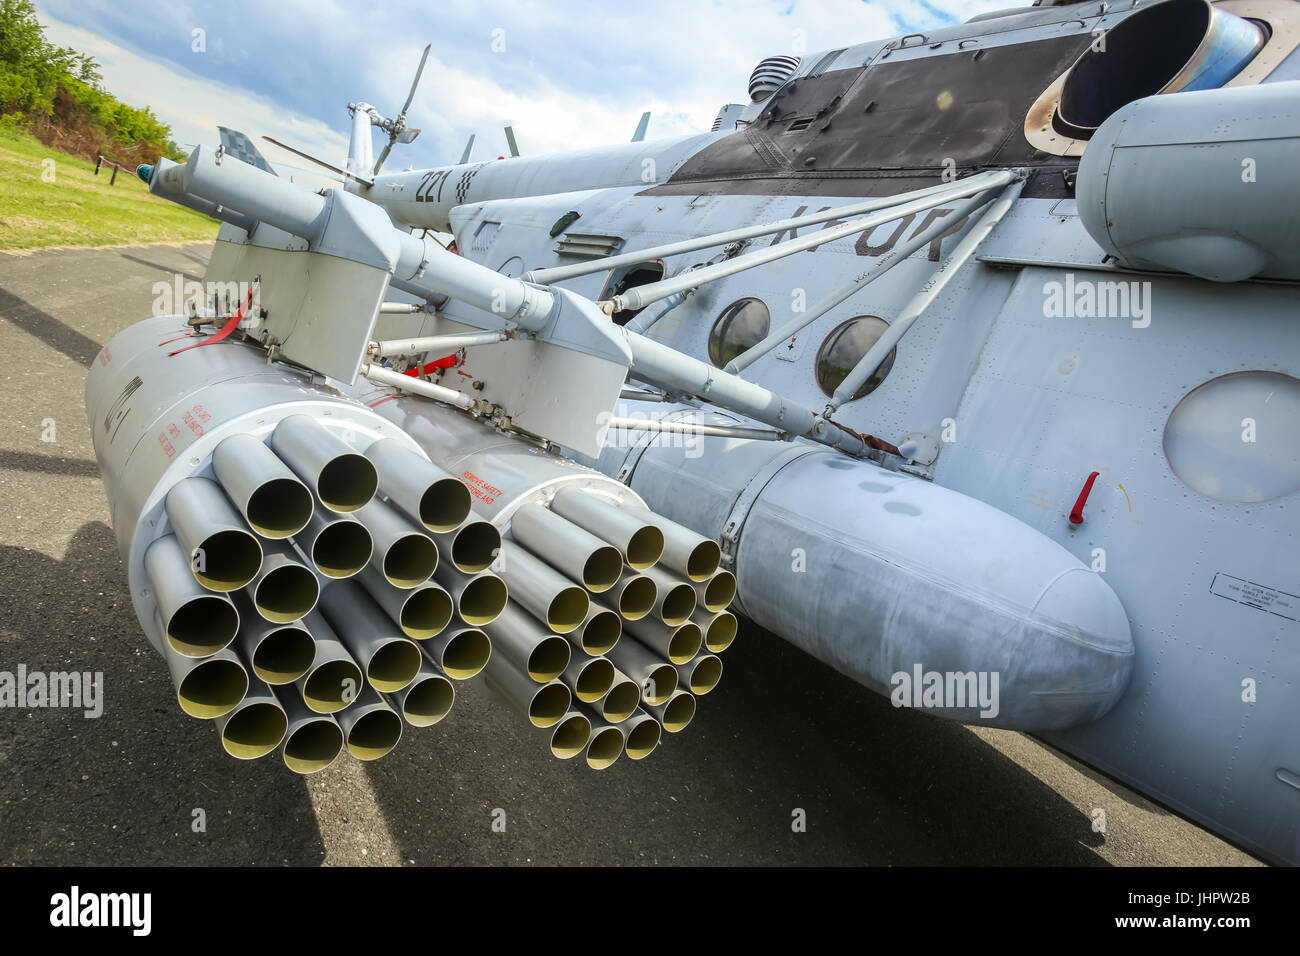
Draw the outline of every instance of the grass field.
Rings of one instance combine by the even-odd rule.
[[[86,247],[214,239],[218,229],[216,221],[150,194],[132,170],[122,169],[114,186],[109,186],[111,167],[94,176],[94,163],[53,151],[35,139],[0,128],[0,253],[67,246]],[[42,162],[53,159],[52,167]]]

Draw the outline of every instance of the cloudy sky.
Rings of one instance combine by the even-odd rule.
[[[817,51],[961,22],[976,13],[1016,5],[1016,0],[773,0],[550,0],[168,0],[35,0],[50,40],[92,55],[100,62],[107,87],[130,104],[151,106],[183,145],[215,142],[218,123],[246,131],[272,162],[302,163],[259,139],[269,134],[340,165],[346,152],[347,102],[364,99],[387,116],[399,110],[425,43],[432,43],[428,65],[407,122],[424,130],[418,142],[395,151],[390,168],[431,166],[458,160],[469,133],[477,133],[476,160],[506,152],[502,125],[512,121],[523,153],[549,152],[629,140],[641,112],[651,111],[650,140],[709,129],[721,104],[745,101],[748,75],[762,56]]]

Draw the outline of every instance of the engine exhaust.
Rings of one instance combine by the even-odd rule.
[[[245,590],[251,596],[257,614],[267,621],[283,624],[301,619],[315,607],[320,593],[319,583],[315,574],[298,560],[296,552],[282,544],[270,544],[265,549],[261,568]]]
[[[159,610],[162,627],[160,631],[169,647],[178,654],[186,657],[197,658],[213,654],[229,645],[238,633],[240,618],[235,606],[227,596],[212,593],[201,586],[192,571],[181,544],[174,535],[165,535],[152,543],[145,554],[144,567],[150,591]]]
[[[295,682],[297,693],[307,708],[316,714],[332,714],[348,706],[360,691],[364,678],[361,669],[319,611],[313,611],[305,620],[306,626],[315,639],[315,657],[311,668]],[[286,697],[277,693],[283,705]]]
[[[487,634],[475,627],[466,627],[446,631],[424,642],[422,648],[424,654],[438,666],[445,675],[455,680],[468,680],[480,673],[486,666],[492,654],[492,645]]]
[[[309,558],[321,574],[332,579],[345,579],[358,573],[370,562],[374,547],[373,539],[366,527],[352,517],[341,517],[323,509],[315,509],[305,528],[294,538],[295,542]]]
[[[493,659],[500,655],[537,683],[545,683],[560,677],[568,665],[572,653],[569,642],[546,630],[537,619],[511,601],[504,608],[499,616],[486,627],[494,650]]]
[[[504,540],[502,547],[501,576],[508,586],[511,597],[558,634],[567,634],[583,624],[591,607],[587,592],[514,542]]]
[[[277,749],[283,741],[288,725],[286,713],[269,686],[255,678],[250,678],[247,694],[233,710],[216,721],[223,749],[232,757],[242,760],[251,760],[263,757]]]
[[[358,579],[366,591],[398,626],[406,637],[419,641],[427,640],[442,632],[450,622],[455,610],[453,599],[445,589],[435,583],[426,583],[408,590],[391,587],[379,572],[368,566],[360,574]]]
[[[383,502],[376,500],[357,508],[354,515],[369,531],[374,543],[374,551],[368,564],[381,574],[388,583],[397,588],[410,589],[430,580],[439,564],[439,552],[432,538],[415,530],[401,514]]]
[[[429,532],[442,533],[453,531],[470,515],[471,497],[464,483],[394,439],[381,439],[368,446],[366,453],[378,473],[381,490],[396,507],[421,524]]]
[[[341,513],[353,512],[372,500],[378,488],[378,476],[374,465],[366,458],[307,415],[290,415],[279,422],[272,434],[271,445],[275,452],[311,489],[319,502],[331,511]]]
[[[422,662],[421,668],[415,679],[406,687],[390,695],[392,701],[407,723],[415,727],[427,727],[436,724],[450,712],[455,700],[455,689],[452,681],[437,671],[428,660]]]
[[[400,740],[402,729],[402,718],[368,685],[361,692],[351,706],[340,712],[335,719],[343,733],[346,747],[353,757],[361,761],[372,761],[381,758],[391,752]]]
[[[600,593],[609,590],[621,577],[623,566],[623,554],[616,548],[540,505],[530,504],[517,509],[511,517],[510,532],[513,540],[568,578],[579,582],[591,593]]]
[[[301,677],[312,667],[316,653],[316,646],[312,636],[301,621],[285,624],[277,624],[267,620],[255,612],[247,596],[238,592],[233,596],[242,621],[237,644],[243,656],[250,664],[256,677],[269,685],[282,685],[292,683]]]
[[[282,539],[296,534],[305,527],[314,509],[312,493],[275,454],[260,440],[248,434],[235,434],[221,441],[213,451],[213,468],[218,481],[250,527],[258,534],[267,539]]]
[[[450,562],[442,562],[435,574],[436,580],[451,596],[457,616],[466,624],[477,627],[485,626],[496,619],[506,605],[510,594],[505,582],[495,575],[486,573],[470,574],[453,567]]]
[[[218,485],[207,478],[186,478],[174,485],[166,496],[166,513],[184,554],[191,556],[190,567],[196,580],[207,590],[225,593],[242,588],[254,579],[262,563],[262,549],[256,538],[247,528]]]
[[[627,565],[637,571],[645,570],[659,561],[665,547],[664,534],[655,524],[641,517],[650,513],[623,509],[590,493],[573,488],[561,488],[556,493],[551,505],[552,511],[620,550]]]
[[[344,744],[344,734],[334,718],[311,710],[293,688],[283,687],[272,689],[286,714],[287,724],[282,751],[285,765],[295,773],[306,775],[318,772],[330,766],[337,758]]]
[[[665,702],[678,687],[679,675],[674,666],[666,662],[637,641],[629,638],[621,641],[611,654],[611,658],[620,671],[633,681],[638,689],[638,698],[644,698],[646,703],[657,704]],[[628,708],[629,715],[633,708]]]
[[[422,659],[418,646],[408,638],[397,633],[398,629],[362,588],[351,582],[339,582],[326,587],[321,599],[324,615],[343,644],[362,668],[367,682],[377,691],[392,693],[408,685],[418,673]]]

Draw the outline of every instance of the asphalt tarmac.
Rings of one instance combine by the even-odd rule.
[[[275,756],[244,764],[222,753],[213,727],[181,714],[163,662],[147,644],[133,615],[83,407],[85,369],[114,332],[151,313],[156,283],[203,276],[208,244],[0,255],[0,669],[102,672],[104,712],[96,719],[66,709],[0,709],[0,861],[6,864],[447,865],[525,864],[1250,865],[1258,861],[1169,811],[1022,734],[966,727],[901,709],[750,624],[726,653],[723,681],[701,704],[693,725],[643,762],[621,761],[602,773],[556,759],[479,680],[460,685],[451,716],[430,729],[407,728],[400,746],[382,761],[363,765],[346,756],[313,778],[294,777]],[[1094,810],[1105,810],[1105,832],[1094,831]]]

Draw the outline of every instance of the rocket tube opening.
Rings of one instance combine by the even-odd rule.
[[[533,726],[543,728],[553,726],[567,715],[572,702],[572,694],[567,686],[559,682],[553,682],[540,687],[529,703],[528,710],[528,719]]]
[[[622,575],[623,559],[621,552],[610,545],[596,549],[583,565],[583,586],[593,593],[601,593],[614,586]]]
[[[383,559],[383,572],[388,582],[398,588],[411,589],[429,580],[436,568],[438,557],[437,549],[432,540],[422,534],[413,533],[399,538],[390,546]]]
[[[693,622],[687,622],[676,629],[669,640],[668,657],[670,662],[674,664],[683,664],[689,661],[699,653],[703,639],[703,633],[699,626]]]
[[[373,464],[365,456],[358,453],[344,453],[333,458],[320,469],[316,481],[316,490],[321,501],[328,509],[337,513],[348,513],[358,509],[372,500],[378,488],[378,476]]]
[[[734,614],[728,611],[722,611],[712,618],[707,624],[703,631],[704,635],[703,645],[710,652],[716,654],[728,648],[736,638],[738,631],[738,619]]]
[[[660,720],[664,731],[670,733],[680,732],[688,726],[694,717],[696,706],[695,698],[690,694],[679,690],[661,709]]]
[[[300,725],[285,742],[283,759],[287,767],[295,773],[306,775],[320,771],[332,764],[341,751],[344,742],[341,728],[332,719],[315,719]]]
[[[385,707],[378,707],[358,717],[346,737],[346,745],[352,756],[361,761],[369,761],[379,759],[392,751],[400,739],[402,728],[401,718],[393,711]]]
[[[552,635],[539,640],[529,655],[527,664],[529,676],[538,683],[546,683],[559,677],[568,665],[572,652],[569,644],[566,640]]]
[[[501,549],[501,539],[499,530],[489,522],[477,520],[469,523],[454,533],[451,548],[451,561],[458,570],[467,573],[475,573],[483,571],[490,567]]]
[[[204,657],[217,652],[230,644],[239,629],[238,612],[228,600],[212,595],[200,595],[189,600],[173,613],[166,626],[166,636],[168,643],[177,653],[187,657]]]
[[[606,609],[600,609],[586,621],[581,631],[580,644],[584,652],[593,657],[602,656],[614,648],[620,639],[622,630],[621,620],[617,614]]]
[[[576,586],[571,586],[562,589],[552,600],[548,606],[546,623],[552,631],[560,634],[569,633],[584,623],[590,607],[590,600],[585,590]]]
[[[407,692],[402,704],[403,716],[413,727],[428,727],[438,722],[450,712],[455,698],[455,689],[451,681],[439,674],[428,674],[420,678]]]
[[[448,642],[442,653],[441,665],[446,674],[453,679],[466,680],[475,676],[484,669],[492,653],[490,638],[482,630],[467,628],[454,635]]]
[[[693,586],[683,583],[673,585],[663,599],[661,617],[664,623],[670,626],[676,626],[685,623],[695,609],[697,597]]]
[[[282,708],[269,701],[257,701],[240,709],[230,717],[222,731],[222,745],[225,752],[236,759],[247,760],[257,759],[274,751],[283,740],[287,727],[287,717]]]
[[[669,700],[678,688],[679,675],[675,667],[665,663],[654,667],[647,676],[642,689],[647,703],[652,704],[662,704]]]
[[[735,575],[728,571],[720,570],[707,580],[704,587],[703,603],[706,610],[713,613],[725,610],[735,598],[737,587]]]
[[[211,719],[225,715],[235,708],[247,693],[248,685],[248,674],[237,661],[223,657],[199,662],[191,668],[181,680],[177,692],[178,704],[187,715],[200,719]]]
[[[662,555],[665,543],[662,531],[653,525],[646,525],[632,534],[626,546],[626,563],[635,570],[644,570],[656,564]]]
[[[308,524],[314,507],[311,493],[301,482],[293,478],[285,477],[267,481],[255,490],[247,502],[246,517],[254,531],[269,539],[282,539],[298,533]]]
[[[270,631],[258,644],[251,660],[255,675],[269,685],[276,686],[292,683],[308,671],[315,659],[315,643],[310,633],[300,626],[290,625]]]
[[[657,721],[653,719],[645,719],[637,722],[626,734],[625,750],[630,760],[639,760],[649,756],[657,747],[662,737],[662,729]]]
[[[690,670],[686,688],[695,696],[703,696],[713,690],[719,682],[722,674],[722,662],[720,658],[710,654],[700,658]]]
[[[299,564],[285,564],[268,572],[257,585],[254,602],[258,612],[265,619],[274,623],[290,623],[303,617],[314,608],[319,597],[319,583],[315,575],[307,568]]]
[[[641,700],[641,690],[635,682],[630,680],[617,680],[601,702],[600,708],[603,718],[612,723],[619,723],[630,717],[635,711]]]
[[[369,561],[373,551],[373,540],[368,530],[359,521],[333,521],[322,530],[313,543],[311,557],[318,570],[327,577],[338,579],[348,578],[358,573]]]
[[[626,620],[640,620],[652,611],[657,599],[657,588],[650,576],[638,575],[628,581],[619,594],[618,611]]]
[[[494,575],[486,574],[477,577],[467,584],[461,593],[458,611],[459,616],[465,623],[475,627],[481,627],[494,621],[502,612],[508,600],[508,589],[504,581]]]
[[[305,704],[311,711],[320,714],[330,714],[340,711],[349,705],[360,691],[364,679],[360,669],[350,661],[332,660],[324,663],[309,672],[302,686],[302,697]]]
[[[445,589],[437,586],[429,586],[412,590],[402,605],[399,624],[406,636],[419,640],[425,640],[433,637],[442,632],[448,625],[454,612],[454,605],[450,595]]]
[[[707,580],[719,570],[721,559],[721,548],[714,540],[705,539],[695,546],[688,555],[686,575],[693,581],[703,582]]]
[[[203,539],[191,561],[191,567],[195,577],[201,585],[209,590],[223,593],[239,589],[251,582],[260,569],[263,557],[261,547],[250,532],[234,529],[222,529]]]
[[[608,693],[613,686],[617,675],[616,669],[608,659],[601,657],[596,657],[583,664],[574,685],[574,694],[581,702],[588,703],[598,701]]]
[[[560,759],[569,759],[576,756],[585,749],[591,733],[591,725],[589,719],[578,713],[570,713],[558,722],[551,736],[551,754]]]
[[[435,480],[421,496],[418,509],[421,522],[428,530],[441,533],[453,531],[469,516],[471,508],[471,498],[467,487],[455,477]]]
[[[391,693],[402,689],[411,683],[420,669],[422,656],[417,645],[406,639],[393,639],[383,644],[375,650],[367,664],[366,677],[371,687],[380,692]]]
[[[623,753],[625,741],[623,732],[617,727],[607,726],[597,730],[592,734],[586,749],[586,763],[592,770],[603,770],[615,763]]]

